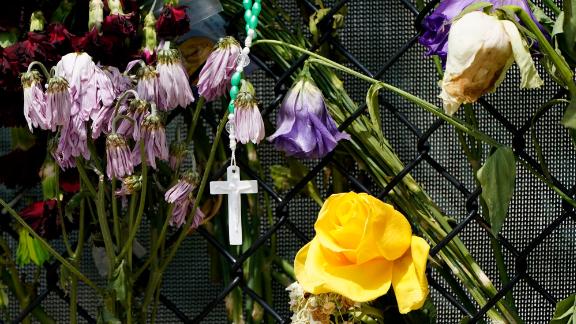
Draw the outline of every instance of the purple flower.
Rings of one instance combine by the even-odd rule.
[[[137,77],[137,83],[136,90],[140,98],[147,101],[156,103],[158,105],[160,104],[158,100],[158,74],[153,66],[146,65],[142,67],[138,70]]]
[[[107,134],[111,133],[112,125],[112,118],[114,114],[114,110],[115,110],[113,106],[107,106],[100,109],[92,118],[93,121],[91,127],[91,135],[93,139],[99,138],[102,133]]]
[[[90,152],[88,148],[86,126],[84,121],[77,116],[72,116],[68,124],[63,127],[61,133],[56,151],[54,152],[53,156],[62,169],[70,168],[75,166],[74,158],[82,156],[88,161],[90,158]]]
[[[172,216],[169,222],[170,226],[180,228],[186,221],[186,217],[190,212],[196,200],[188,196],[188,198],[176,201],[174,205]],[[195,212],[194,219],[191,226],[191,229],[195,229],[199,227],[204,219],[205,215],[200,208],[197,208]]]
[[[30,131],[34,128],[38,128],[47,129],[48,127],[46,117],[46,98],[42,88],[42,79],[40,73],[36,71],[32,71],[22,74],[21,79],[24,97],[24,115],[28,124]]]
[[[131,153],[126,140],[123,136],[113,133],[107,137],[106,142],[107,166],[106,170],[107,174],[110,179],[117,178],[121,178],[132,174],[134,170],[134,166],[131,157]]]
[[[250,142],[257,144],[265,137],[265,132],[264,123],[256,101],[251,93],[247,91],[243,92],[241,91],[234,103],[235,109],[234,121],[235,138],[243,144]]]
[[[192,196],[192,192],[196,187],[198,180],[197,174],[191,172],[187,172],[178,183],[168,190],[165,195],[165,200],[169,203],[174,204],[173,212],[170,221],[171,226],[179,227],[186,222],[186,218],[194,204],[195,200]],[[201,210],[197,209],[195,213],[194,220],[191,228],[197,228],[201,223],[205,216]]]
[[[72,105],[71,98],[69,91],[68,82],[64,79],[60,77],[54,77],[49,80],[46,95],[46,113],[47,123],[51,130],[55,131],[57,126],[66,126],[70,120],[71,110]]]
[[[92,60],[88,54],[75,52],[63,56],[56,66],[55,75],[63,78],[67,80],[69,85],[69,89],[72,96],[72,105],[71,114],[74,116],[78,115],[82,120],[87,121],[97,115],[102,108],[111,106],[115,98],[114,88],[110,79]]]
[[[148,102],[144,100],[140,99],[132,99],[127,109],[125,107],[119,112],[124,114],[132,120],[133,122],[123,119],[120,122],[117,129],[117,133],[123,135],[127,137],[131,136],[136,141],[140,140],[141,134],[140,136],[141,126],[145,118],[149,115],[148,106]]]
[[[212,101],[224,95],[230,86],[230,79],[235,70],[237,60],[242,50],[238,42],[232,37],[225,37],[220,40],[215,47],[215,50],[211,53],[206,62],[199,75],[198,88],[198,93],[208,101]]]
[[[169,49],[165,44],[164,48],[158,51],[158,62],[156,67],[158,74],[158,106],[161,110],[166,111],[172,110],[179,106],[186,107],[195,100],[194,99],[189,83],[186,71],[181,61],[180,54],[177,50]]]
[[[467,7],[472,4],[481,1],[477,0],[443,0],[433,12],[422,21],[423,32],[418,41],[427,48],[426,55],[438,55],[444,64],[446,62],[447,52],[448,36],[452,21],[456,17]],[[485,0],[491,3],[497,8],[508,5],[513,5],[518,6],[528,13],[543,32],[545,32],[544,28],[540,25],[530,9],[528,3],[524,0]]]
[[[197,175],[191,172],[187,172],[189,173],[184,174],[180,180],[171,188],[165,193],[165,198],[166,202],[170,203],[174,203],[177,201],[185,198],[195,189],[197,181]]]
[[[156,169],[156,157],[164,161],[168,161],[168,150],[166,140],[165,128],[157,114],[153,113],[146,117],[143,122],[141,128],[141,138],[144,142],[145,151],[147,163],[153,168]],[[136,145],[133,155],[134,164],[136,165],[141,163],[141,158],[140,145]]]
[[[104,73],[108,76],[112,83],[114,92],[117,97],[127,90],[133,88],[132,80],[127,76],[121,73],[117,67],[111,66],[106,66],[102,68]]]
[[[322,93],[307,75],[298,80],[294,86],[290,89],[284,99],[277,116],[277,131],[268,138],[274,144],[277,149],[285,152],[287,156],[294,156],[300,158],[314,159],[323,157],[334,149],[340,140],[350,138],[348,134],[339,131],[335,123],[329,114]]]

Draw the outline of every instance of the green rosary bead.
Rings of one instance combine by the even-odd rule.
[[[244,21],[245,19],[246,23],[250,23],[249,22],[251,19],[253,15],[252,12],[252,10],[248,9],[245,12],[244,17]]]
[[[239,86],[242,77],[240,72],[236,71],[232,76],[231,78],[231,82],[232,86]]]
[[[254,3],[251,10],[253,15],[258,16],[260,13],[262,8],[260,3],[259,2],[255,2],[257,3]]]
[[[228,109],[229,113],[234,113],[235,108],[234,104],[234,100],[231,100],[228,106]]]
[[[252,6],[252,0],[243,0],[243,7],[247,10],[251,8]]]
[[[245,28],[247,35],[249,32],[249,30],[253,30],[254,32],[252,40],[255,40],[257,37],[256,30],[252,28],[248,25],[247,24]]]
[[[251,29],[256,29],[256,28],[258,24],[258,16],[256,15],[252,15],[248,23]]]
[[[235,85],[231,87],[230,92],[230,96],[232,100],[236,99],[237,96],[239,92],[239,87]]]

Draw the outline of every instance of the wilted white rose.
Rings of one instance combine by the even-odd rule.
[[[494,91],[504,78],[507,71],[515,61],[519,67],[521,75],[521,88],[536,88],[544,84],[539,76],[527,46],[514,22],[506,20],[500,20],[496,17],[478,11],[467,13],[452,25],[449,35],[448,44],[448,54],[445,73],[442,82],[442,91],[439,97],[443,100],[445,112],[451,115],[454,114],[463,103],[473,103],[486,93]]]

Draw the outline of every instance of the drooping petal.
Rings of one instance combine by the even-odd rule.
[[[428,284],[425,271],[428,254],[430,248],[427,242],[423,239],[413,235],[410,249],[400,258],[394,262],[392,273],[392,284],[396,297],[400,314],[405,314],[411,311],[422,307],[428,295],[429,291]]]

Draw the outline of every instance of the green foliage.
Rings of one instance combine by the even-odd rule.
[[[500,147],[491,155],[490,155],[485,163],[479,171],[477,176],[482,188],[482,197],[485,201],[488,209],[493,234],[497,235],[501,228],[507,215],[508,206],[513,195],[514,190],[516,173],[515,158],[512,150],[508,147]]]
[[[557,303],[555,312],[550,324],[576,324],[576,293]]]

